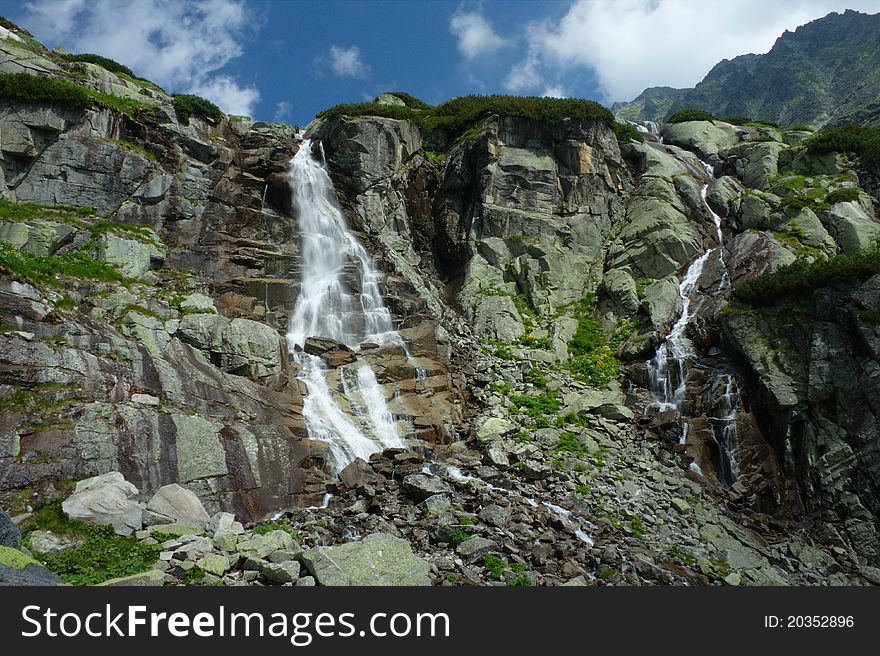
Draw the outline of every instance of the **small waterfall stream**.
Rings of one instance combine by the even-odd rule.
[[[678,288],[683,310],[664,341],[658,348],[653,358],[646,363],[647,383],[653,402],[646,407],[646,412],[672,410],[682,413],[686,399],[686,384],[689,367],[698,357],[693,344],[687,335],[687,328],[697,309],[692,304],[699,280],[710,257],[717,251],[722,274],[717,293],[722,294],[731,287],[730,277],[724,257],[724,244],[721,218],[706,201],[715,169],[704,161],[703,166],[710,179],[701,189],[700,196],[715,225],[718,246],[705,252],[692,262]],[[724,372],[715,372],[715,386],[722,389],[715,393],[707,408],[712,414],[708,419],[719,453],[718,472],[722,485],[729,486],[738,478],[738,448],[736,425],[739,396],[734,375]],[[685,417],[678,443],[685,444],[688,436],[689,424]],[[655,134],[656,126],[642,128],[647,133]],[[692,463],[691,469],[702,476],[699,465]]]
[[[289,175],[293,196],[293,206],[302,235],[301,248],[302,267],[300,292],[290,320],[287,338],[292,358],[302,366],[299,378],[307,388],[303,414],[309,438],[327,442],[334,475],[357,457],[368,460],[371,454],[386,448],[404,446],[375,374],[368,364],[362,363],[355,369],[339,371],[341,390],[333,390],[328,382],[328,371],[321,358],[302,351],[308,337],[325,337],[344,344],[358,352],[361,343],[405,346],[399,334],[394,330],[390,313],[385,306],[379,291],[379,276],[368,253],[348,229],[325,164],[323,149],[319,143],[315,154],[311,140],[304,140],[290,164]]]

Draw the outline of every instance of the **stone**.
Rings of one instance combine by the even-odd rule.
[[[350,464],[340,471],[339,476],[340,482],[346,487],[350,489],[357,489],[374,482],[378,479],[378,475],[367,462],[360,458],[356,458]]]
[[[206,531],[214,537],[219,533],[220,534],[230,531],[235,523],[235,517],[232,513],[224,512],[218,512],[211,516],[206,526]]]
[[[735,572],[733,572],[725,576],[723,580],[729,585],[734,586],[738,586],[742,583],[742,578],[740,574]]]
[[[836,203],[828,212],[822,214],[822,223],[839,246],[842,253],[849,255],[855,255],[873,245],[880,237],[880,224],[875,217],[870,201],[849,201]]]
[[[480,511],[479,516],[485,523],[501,528],[505,528],[510,521],[511,515],[510,509],[494,504],[489,504]]]
[[[57,535],[47,530],[37,530],[30,534],[29,541],[31,550],[49,556],[53,556],[65,551],[76,547],[82,544],[84,540],[76,540]]]
[[[672,498],[670,502],[680,513],[685,513],[691,510],[691,505],[684,500],[679,498]]]
[[[264,559],[270,554],[275,551],[283,549],[292,549],[295,543],[292,537],[288,532],[281,530],[274,530],[261,535],[252,534],[249,539],[240,540],[236,546],[237,551],[246,557],[253,557]]]
[[[101,260],[118,268],[122,274],[128,277],[139,279],[147,276],[151,269],[158,268],[165,260],[166,250],[155,234],[148,228],[142,228],[149,231],[152,238],[149,242],[136,239],[127,239],[113,233],[106,233],[100,237],[98,254]]]
[[[480,560],[487,554],[498,549],[497,543],[492,540],[487,539],[480,536],[474,536],[463,542],[456,547],[456,552],[462,559],[465,563],[474,563]]]
[[[16,548],[20,547],[22,542],[22,537],[19,529],[10,516],[4,511],[0,509],[0,546],[4,546]]]
[[[514,424],[504,419],[496,417],[489,417],[480,426],[477,431],[477,438],[482,443],[490,442],[495,440],[502,436],[507,434],[514,430]]]
[[[672,123],[664,125],[663,134],[664,143],[670,143],[698,151],[702,159],[718,162],[719,152],[733,146],[738,143],[739,137],[736,130],[732,125],[719,121],[687,121],[679,123]]]
[[[152,569],[145,572],[132,575],[109,580],[99,584],[99,586],[124,587],[154,587],[164,585],[165,579],[165,573],[156,569]]]
[[[300,576],[294,585],[297,587],[314,587],[316,584],[315,578],[311,576]]]
[[[195,562],[203,558],[209,554],[214,550],[214,544],[210,539],[203,537],[195,537],[195,538],[178,547],[174,551],[174,558],[180,560],[187,560]]]
[[[117,534],[126,535],[141,529],[143,522],[143,510],[135,499],[139,493],[136,487],[124,479],[120,472],[109,472],[109,473],[79,481],[73,494],[62,503],[62,510],[71,519],[112,526]]]
[[[216,314],[217,312],[212,298],[203,294],[198,293],[194,293],[185,297],[180,303],[180,307],[184,314],[191,313],[199,313]]]
[[[175,483],[161,487],[153,496],[147,504],[144,514],[144,523],[148,526],[159,524],[181,523],[197,525],[204,528],[210,519],[202,503],[193,492]]]
[[[217,549],[228,552],[235,551],[240,538],[239,535],[230,532],[226,532],[214,536],[213,540]]]
[[[286,352],[286,343],[278,331],[265,324],[247,319],[238,318],[230,320],[221,316],[202,313],[185,314],[176,330],[180,339],[200,350],[207,352],[213,360],[219,360],[219,365],[222,370],[233,374],[255,378],[265,378],[280,375],[282,368],[283,356]]]
[[[203,534],[204,530],[201,525],[197,524],[175,522],[166,524],[155,524],[150,526],[148,530],[149,534],[159,533],[175,537],[192,536],[198,536]]]
[[[282,584],[296,582],[299,576],[301,566],[299,562],[293,561],[288,561],[277,563],[268,562],[262,565],[261,572],[264,578],[271,583]]]
[[[408,542],[386,533],[372,533],[362,540],[333,546],[316,547],[303,553],[302,562],[319,585],[336,586],[366,585],[371,586],[423,586],[430,585],[429,577],[430,565],[426,560],[414,554]]]
[[[445,512],[451,509],[452,505],[448,495],[446,494],[435,494],[425,499],[419,506],[427,515],[437,515]]]
[[[197,561],[197,565],[205,572],[218,576],[223,576],[230,568],[230,563],[228,558],[224,555],[212,553],[208,553],[204,557]]]
[[[428,497],[439,494],[452,493],[452,488],[444,481],[438,477],[425,474],[417,473],[407,475],[402,482],[402,487],[409,497],[419,502],[425,501]]]
[[[136,393],[131,395],[130,399],[132,403],[134,403],[151,406],[160,406],[160,399],[154,395]]]

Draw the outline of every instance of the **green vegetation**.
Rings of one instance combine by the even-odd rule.
[[[642,539],[645,537],[647,529],[642,519],[638,517],[636,517],[631,520],[630,525],[630,529],[633,536],[638,539]]]
[[[616,573],[614,569],[609,566],[603,566],[599,573],[599,578],[600,578],[607,582],[611,581],[614,577]]]
[[[62,511],[60,501],[53,501],[39,508],[22,526],[26,545],[33,530],[48,530],[60,536],[84,540],[82,545],[53,556],[38,555],[48,568],[73,585],[93,585],[114,578],[127,576],[149,570],[162,549],[161,545],[140,544],[134,537],[124,537],[116,535],[110,526],[89,525],[67,518]]]
[[[692,121],[712,121],[716,119],[711,113],[700,109],[692,108],[688,108],[676,112],[666,120],[669,123],[678,123]]]
[[[584,457],[588,455],[587,447],[579,441],[577,434],[567,431],[559,437],[555,446],[556,452],[569,453],[577,456]]]
[[[26,101],[34,101],[54,103],[78,109],[87,109],[97,104],[132,117],[137,111],[149,105],[133,99],[99,92],[69,81],[23,73],[0,73],[0,97],[14,98]]]
[[[871,323],[880,323],[880,311],[866,310],[857,312],[857,317],[861,320]]]
[[[448,132],[449,141],[459,138],[467,142],[477,137],[480,132],[471,133],[467,132],[479,119],[494,114],[534,119],[546,124],[554,124],[566,119],[602,121],[613,127],[617,124],[609,109],[589,100],[496,95],[480,96],[471,95],[454,98],[434,107],[407,94],[399,92],[392,93],[405,101],[405,106],[388,105],[372,102],[350,103],[336,105],[318,113],[317,118],[372,116],[411,120],[427,133],[440,130]],[[629,138],[628,126],[620,128],[622,137]]]
[[[270,532],[278,530],[284,531],[288,533],[297,541],[300,537],[299,532],[286,521],[277,521],[275,522],[268,522],[255,525],[251,530],[252,533],[256,535],[263,535]]]
[[[621,362],[614,356],[614,351],[631,333],[634,327],[629,323],[623,323],[610,342],[607,338],[599,322],[595,317],[595,295],[589,295],[580,301],[574,308],[574,318],[578,320],[578,329],[568,344],[570,359],[565,365],[574,377],[594,387],[602,387],[618,377]]]
[[[695,557],[681,548],[677,545],[672,545],[667,551],[668,555],[688,567],[693,567],[697,562]]]
[[[561,403],[556,392],[546,390],[536,395],[515,393],[510,395],[510,401],[522,413],[533,419],[546,419],[547,416],[553,416],[557,414],[561,407]]]
[[[492,554],[487,554],[484,558],[484,566],[490,578],[494,580],[501,581],[504,571],[507,569],[508,565],[505,559],[499,556]]]
[[[187,94],[175,94],[173,97],[173,106],[181,123],[188,124],[191,117],[206,119],[218,123],[223,119],[223,113],[215,104],[205,99],[195,95]]]
[[[644,142],[644,136],[632,125],[625,121],[616,121],[613,126],[613,130],[618,141],[621,146],[631,141]]]
[[[89,90],[82,86],[65,80],[56,79],[44,76],[37,76],[24,73],[0,73],[0,97],[14,98],[27,101],[38,101],[56,103],[79,109],[85,109],[92,106],[93,100]]]
[[[438,164],[443,164],[445,161],[445,153],[431,150],[423,150],[424,154],[427,159]]]
[[[63,287],[62,277],[128,284],[132,281],[121,274],[115,267],[100,261],[81,251],[65,253],[58,255],[36,255],[16,250],[8,244],[0,242],[0,269],[12,275],[24,278],[38,285],[42,284],[57,287]]]
[[[814,154],[835,153],[854,153],[865,162],[876,165],[880,164],[880,128],[871,128],[858,125],[847,125],[843,126],[825,129],[813,135],[804,142],[809,152]]]
[[[133,239],[146,243],[156,243],[156,236],[151,230],[143,226],[138,225],[121,223],[109,220],[99,220],[90,227],[90,231],[93,238],[97,238],[104,234],[113,233],[124,237],[128,239]]]
[[[449,537],[449,543],[454,547],[459,545],[465,542],[470,539],[472,535],[466,531],[459,529],[452,532]]]
[[[779,128],[779,124],[769,121],[757,120],[747,117],[738,116],[734,117],[718,119],[724,122],[734,125],[754,127],[757,128],[764,127]]]
[[[803,257],[820,258],[824,256],[823,252],[811,246],[806,246],[803,242],[805,234],[798,224],[796,220],[792,219],[787,229],[773,233],[775,239],[793,250],[798,257]]]
[[[71,62],[82,62],[95,64],[113,73],[120,74],[120,73],[136,79],[138,78],[131,69],[109,58],[90,53],[84,53],[82,54],[71,54],[63,55],[63,58]]]
[[[123,139],[118,140],[119,144],[144,156],[148,159],[154,162],[158,162],[158,157],[154,152],[137,143]]]
[[[16,222],[27,221],[38,218],[49,219],[61,222],[67,222],[79,225],[82,217],[94,216],[98,213],[92,208],[60,205],[54,206],[48,206],[26,203],[14,203],[0,198],[0,218]]]
[[[0,412],[14,411],[28,411],[34,409],[51,410],[63,405],[70,400],[62,398],[59,400],[57,394],[50,393],[68,390],[67,386],[57,383],[41,383],[29,388],[13,386],[8,396],[0,397]]]
[[[876,245],[854,256],[840,254],[828,259],[809,262],[802,259],[781,267],[775,271],[762,274],[742,284],[735,289],[734,296],[738,300],[754,304],[771,304],[783,297],[810,292],[815,289],[836,282],[851,280],[864,280],[880,272],[880,245]]]
[[[829,193],[825,198],[824,202],[829,205],[833,205],[839,202],[858,201],[861,193],[859,188],[841,188]]]

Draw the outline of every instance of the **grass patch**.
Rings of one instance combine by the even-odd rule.
[[[840,202],[859,201],[861,192],[858,188],[841,188],[829,193],[825,198],[824,202],[829,205],[833,205]]]
[[[603,387],[619,376],[620,363],[614,354],[615,350],[634,331],[634,326],[629,322],[622,322],[610,340],[606,336],[599,322],[595,317],[595,295],[589,295],[574,306],[574,317],[578,322],[578,327],[574,336],[568,343],[569,359],[565,366],[575,378],[593,387]]]
[[[46,102],[59,104],[79,109],[85,109],[92,106],[93,100],[87,88],[68,81],[44,76],[37,76],[24,73],[0,73],[0,97],[12,98],[32,102]]]
[[[128,149],[138,153],[142,155],[151,161],[158,163],[158,158],[155,153],[141,145],[131,141],[123,139],[119,139],[117,143]]]
[[[632,125],[625,121],[615,121],[613,128],[614,133],[620,146],[633,141],[640,143],[644,142],[644,136]]]
[[[100,55],[89,53],[71,54],[61,55],[66,60],[72,62],[82,62],[95,64],[115,74],[122,74],[137,79],[137,77],[131,69],[109,58]]]
[[[536,395],[515,393],[510,395],[510,401],[521,413],[526,415],[533,419],[545,419],[549,416],[555,416],[559,411],[561,407],[561,403],[556,392],[546,390],[541,393]]]
[[[291,535],[297,542],[300,538],[300,533],[287,522],[283,521],[279,521],[275,522],[268,522],[256,525],[251,530],[252,533],[258,535],[264,535],[270,532],[278,530],[284,531]]]
[[[16,250],[8,244],[0,242],[0,269],[14,276],[20,277],[38,285],[62,287],[64,278],[84,279],[112,283],[128,284],[134,281],[122,274],[114,267],[80,251],[66,253],[59,255],[36,255]]]
[[[157,239],[154,233],[148,227],[107,220],[101,220],[96,222],[90,227],[90,231],[93,238],[96,239],[105,234],[111,233],[129,239],[133,239],[144,243],[155,244]]]
[[[81,218],[86,217],[97,216],[97,211],[92,208],[62,205],[49,206],[29,203],[16,203],[0,198],[0,218],[18,222],[41,218],[55,220],[63,222],[68,221],[79,224]]]
[[[508,562],[503,558],[493,554],[487,554],[484,558],[484,567],[492,580],[500,581],[502,579],[504,571],[508,568]]]
[[[466,531],[459,529],[452,532],[449,537],[449,543],[454,547],[456,547],[470,539],[471,539],[472,535]]]

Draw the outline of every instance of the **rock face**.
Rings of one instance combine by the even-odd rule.
[[[416,586],[429,585],[428,573],[430,566],[426,561],[414,555],[408,542],[385,533],[374,533],[360,542],[354,542],[333,547],[317,547],[303,554],[304,564],[319,584],[331,586],[368,585],[379,586]]]

